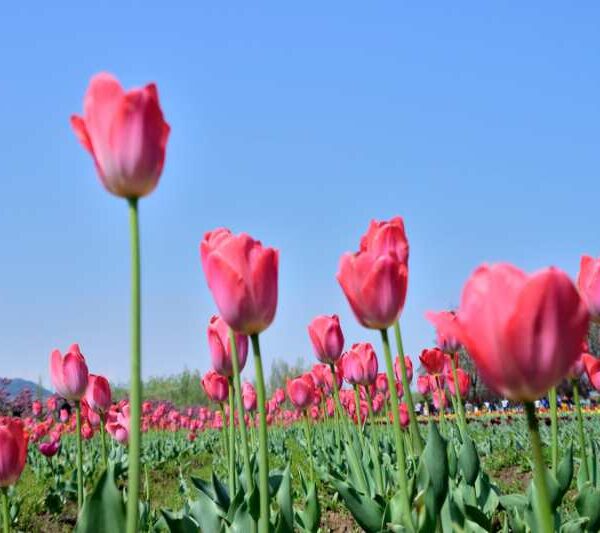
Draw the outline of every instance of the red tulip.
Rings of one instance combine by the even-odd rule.
[[[470,387],[471,381],[470,374],[461,368],[457,368],[456,371],[458,383],[458,388],[460,396],[464,398],[468,393]],[[446,383],[451,394],[455,395],[454,377],[451,369],[447,370],[445,375],[446,379]]]
[[[374,349],[370,343],[356,343],[342,356],[341,363],[344,379],[349,383],[354,385],[357,384],[367,385],[375,382],[378,370],[378,361]]]
[[[306,374],[292,379],[288,379],[286,385],[287,393],[290,400],[297,409],[303,409],[310,405],[312,401],[314,393],[314,383],[310,375]]]
[[[394,323],[399,316],[404,305],[407,286],[407,267],[394,254],[376,255],[366,250],[355,254],[345,254],[341,257],[337,278],[348,301],[357,319],[363,326],[373,329],[385,329]]]
[[[578,285],[579,291],[583,299],[586,303],[591,316],[595,320],[600,318],[600,258],[596,259],[589,256],[582,256],[580,265],[580,269],[578,279]]]
[[[57,407],[57,399],[54,395],[47,398],[46,403],[47,409],[51,412],[52,412],[56,411]]]
[[[551,268],[529,276],[507,263],[478,268],[464,287],[458,319],[452,328],[477,365],[482,377],[490,387],[510,399],[518,401],[531,401],[545,394],[547,390],[563,379],[579,355],[581,344],[588,327],[589,315],[585,305],[568,276],[559,270]]]
[[[136,198],[145,196],[155,189],[163,168],[167,141],[170,129],[163,117],[155,84],[150,84],[141,89],[135,89],[125,92],[117,80],[111,74],[99,73],[92,78],[84,100],[84,117],[72,115],[71,124],[82,145],[93,157],[100,180],[106,189],[114,195],[127,198]]]
[[[338,315],[327,316],[322,315],[314,318],[308,327],[309,335],[317,358],[324,363],[333,363],[339,359],[342,353],[344,345],[344,337],[341,328]]]
[[[248,382],[244,382],[242,386],[242,397],[245,411],[251,412],[255,411],[257,407],[257,394],[253,385]]]
[[[368,251],[378,256],[393,253],[401,263],[408,264],[409,250],[409,245],[406,237],[403,219],[398,216],[388,221],[378,221],[372,220],[369,226],[367,233],[361,238],[360,247],[361,251]]]
[[[211,370],[204,375],[201,382],[204,389],[207,395],[212,401],[220,403],[226,401],[228,397],[229,387],[228,381],[226,377]]]
[[[413,366],[411,358],[409,356],[405,356],[404,361],[405,359],[405,364],[408,383],[412,382],[413,374]],[[394,371],[396,379],[399,383],[402,383],[401,371],[400,364],[400,360],[398,355],[394,362]]]
[[[210,349],[212,362],[214,370],[221,375],[229,377],[233,375],[232,356],[229,334],[229,325],[220,317],[216,316],[212,316],[208,328],[208,341]],[[240,373],[243,369],[246,362],[248,350],[248,340],[247,336],[239,333],[234,333],[237,350]]]
[[[85,393],[88,381],[88,369],[84,358],[80,351],[78,344],[73,344],[63,358],[59,350],[54,350],[51,355],[50,362],[50,370],[52,382],[57,392],[63,397],[68,400],[81,400]]]
[[[28,437],[24,431],[22,420],[11,418],[0,419],[0,487],[4,488],[14,484],[19,478],[24,468],[27,456]]]
[[[111,390],[109,382],[104,376],[98,375],[90,374],[85,396],[86,401],[90,408],[98,413],[103,413],[107,412],[111,405],[112,401]]]
[[[426,313],[426,318],[436,327],[437,339],[437,346],[443,351],[447,353],[453,353],[459,350],[460,346],[461,346],[459,340],[454,336],[450,334],[453,328],[452,323],[456,321],[456,313],[450,311],[432,312],[430,311]]]
[[[587,375],[590,383],[595,389],[600,391],[600,359],[597,358],[590,354],[582,354],[581,357]]]
[[[434,406],[438,411],[444,409],[447,403],[447,398],[444,389],[438,388],[432,391],[432,397]]]
[[[257,334],[265,330],[273,322],[277,304],[278,251],[272,248],[266,248],[246,234],[232,235],[228,230],[218,229],[206,234],[201,244],[201,256],[207,283],[222,317],[235,331],[249,335]]]
[[[423,367],[429,374],[433,374],[435,375],[440,374],[444,371],[445,365],[445,354],[441,350],[437,348],[431,349],[424,349],[421,354],[419,358],[421,363]]]

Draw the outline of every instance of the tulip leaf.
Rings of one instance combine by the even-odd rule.
[[[598,531],[600,528],[600,491],[588,483],[581,490],[576,500],[575,505],[579,515],[582,517],[587,517],[589,520],[587,527],[587,531]]]
[[[91,493],[88,494],[86,498],[78,519],[75,530],[76,533],[111,533],[117,531],[123,531],[125,528],[126,516],[122,493],[117,487],[116,483],[114,466],[109,466],[109,468],[103,472]]]
[[[165,521],[170,533],[200,533],[200,528],[192,518],[188,516],[178,516],[179,513],[173,513],[167,510],[161,510],[161,513]]]
[[[293,505],[291,491],[291,485],[290,464],[288,463],[281,477],[281,481],[278,488],[276,496],[277,502],[280,508],[280,515],[281,525],[288,529],[285,530],[293,531]]]
[[[460,470],[467,484],[473,486],[478,476],[480,467],[479,459],[475,445],[473,441],[469,436],[465,436],[460,452],[458,461]]]

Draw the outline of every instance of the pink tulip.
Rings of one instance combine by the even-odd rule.
[[[55,389],[64,399],[77,401],[81,400],[85,393],[88,381],[88,369],[84,358],[80,351],[78,344],[73,344],[63,358],[59,350],[54,350],[51,355],[50,360],[50,367],[51,379]]]
[[[461,344],[457,338],[449,334],[449,332],[452,328],[447,327],[448,323],[452,323],[456,321],[456,313],[449,311],[434,312],[430,311],[424,316],[436,327],[437,339],[437,346],[443,351],[447,353],[453,353],[459,350]]]
[[[109,420],[106,425],[106,430],[115,440],[121,444],[125,444],[128,442],[130,427],[130,411],[129,404],[125,404],[118,410],[109,412]]]
[[[273,321],[277,305],[278,251],[272,248],[266,248],[246,234],[234,235],[228,230],[218,229],[205,235],[200,247],[203,267],[209,288],[222,317],[233,330],[248,335],[258,334],[266,329]]]
[[[447,398],[444,389],[438,388],[432,391],[432,395],[433,403],[436,410],[440,410],[445,409],[447,402]]]
[[[253,385],[248,382],[244,382],[242,386],[242,397],[245,411],[251,412],[255,411],[257,407],[257,394],[255,389]]]
[[[228,397],[229,387],[228,381],[226,377],[212,370],[204,375],[201,382],[204,389],[207,395],[212,401],[220,403],[226,401]]]
[[[87,413],[87,417],[86,417],[90,425],[94,428],[98,428],[100,425],[102,421],[101,416],[96,412],[90,409],[89,409]]]
[[[367,251],[362,251],[355,254],[346,254],[341,257],[337,278],[348,301],[357,319],[363,326],[373,329],[385,329],[394,323],[398,318],[404,305],[407,285],[407,266],[398,259],[395,254],[377,255]]]
[[[378,392],[380,392],[384,394],[388,392],[389,388],[388,384],[387,375],[384,373],[378,373],[375,380],[375,387]]]
[[[306,374],[292,379],[288,379],[286,385],[287,393],[290,400],[297,409],[303,409],[311,404],[314,393],[314,383],[310,375]]]
[[[588,379],[590,383],[596,390],[600,391],[600,359],[597,358],[590,354],[582,354],[581,357]]]
[[[461,368],[457,368],[456,371],[458,383],[458,389],[461,397],[464,398],[468,393],[471,383],[470,374]],[[448,369],[445,375],[446,379],[446,383],[451,394],[455,395],[454,377],[451,369]]]
[[[338,315],[327,316],[322,315],[313,319],[308,328],[309,334],[316,357],[324,363],[334,363],[339,359],[342,353],[344,344],[344,337],[341,328]]]
[[[33,416],[37,417],[41,417],[43,407],[41,401],[35,399],[32,403],[32,412]]]
[[[431,389],[430,387],[430,383],[431,383],[428,375],[420,375],[417,379],[417,389],[420,394],[425,395],[429,393]]]
[[[600,258],[595,259],[586,255],[581,257],[580,268],[578,279],[578,286],[580,294],[587,305],[591,316],[595,320],[600,318]]]
[[[86,401],[90,408],[98,413],[104,413],[108,411],[112,402],[111,390],[109,382],[105,377],[100,375],[90,374],[85,396]]]
[[[440,374],[444,371],[445,367],[446,360],[445,355],[441,350],[437,348],[431,349],[424,349],[419,357],[421,364],[426,371],[430,374],[436,375]]]
[[[14,418],[5,418],[0,420],[0,487],[4,488],[14,484],[19,478],[24,468],[27,456],[28,437],[24,430],[22,421]]]
[[[154,190],[162,172],[170,127],[164,120],[159,101],[156,85],[150,84],[141,89],[135,89],[125,92],[117,80],[111,74],[99,73],[92,78],[84,100],[84,117],[72,115],[71,124],[82,145],[93,157],[100,180],[106,189],[114,195],[127,198],[136,198],[145,196]]]
[[[402,428],[407,428],[409,424],[410,420],[409,415],[408,408],[407,404],[403,402],[399,406],[399,418],[400,424]]]
[[[70,414],[68,410],[63,408],[60,411],[59,417],[61,422],[64,423],[68,422],[69,418],[70,418]]]
[[[330,367],[326,365],[326,368],[323,369],[323,389],[326,394],[332,394],[334,390],[334,377]],[[334,365],[334,370],[336,383],[338,390],[341,388],[343,380],[343,373],[340,364]]]
[[[464,288],[457,322],[449,325],[450,333],[457,336],[477,365],[482,377],[490,387],[510,399],[517,401],[531,401],[544,395],[547,390],[562,380],[580,354],[581,343],[588,329],[589,315],[585,304],[567,275],[557,269],[551,268],[529,276],[509,264],[478,267]]]
[[[56,411],[57,407],[57,399],[55,395],[51,396],[46,400],[46,404],[48,411],[52,412]]]
[[[279,388],[275,390],[274,394],[274,398],[276,402],[277,405],[282,405],[285,401],[285,391],[281,388]]]
[[[390,253],[394,253],[401,263],[408,264],[409,250],[409,245],[406,237],[403,219],[398,216],[388,221],[378,221],[372,220],[369,226],[367,233],[361,238],[360,247],[361,251],[368,251],[378,256]]]
[[[233,376],[232,356],[228,325],[220,316],[212,316],[207,331],[209,345],[213,367],[216,372],[224,376],[229,377]],[[238,354],[239,370],[241,373],[246,363],[248,348],[248,338],[245,334],[235,333],[234,336]]]
[[[367,385],[375,382],[378,370],[378,361],[374,349],[370,343],[356,343],[342,356],[341,363],[344,379],[349,383],[354,385],[357,384]]]
[[[51,440],[49,441],[42,442],[38,445],[38,449],[45,457],[52,457],[57,454],[60,448],[60,440]]]
[[[411,358],[409,356],[405,356],[404,361],[405,359],[405,364],[408,382],[411,383],[413,376],[413,366]],[[400,364],[400,360],[398,355],[394,362],[394,371],[396,379],[399,383],[402,383],[401,371]]]

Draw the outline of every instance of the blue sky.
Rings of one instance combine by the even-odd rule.
[[[280,250],[280,297],[276,321],[262,337],[266,367],[275,358],[313,358],[305,326],[316,313],[339,313],[348,343],[370,339],[381,353],[378,335],[357,325],[335,279],[340,254],[355,248],[370,219],[404,216],[411,246],[409,291],[402,322],[407,352],[414,355],[434,338],[423,312],[456,304],[466,277],[481,262],[507,260],[529,271],[553,264],[576,276],[580,254],[600,255],[600,225],[595,204],[600,194],[600,58],[599,4],[585,1],[570,7],[558,2],[446,3],[265,2],[260,5],[184,2],[165,10],[163,1],[88,8],[79,3],[9,3],[3,7],[0,23],[0,143],[2,150],[0,173],[0,355],[3,375],[48,380],[49,351],[79,342],[92,370],[122,383],[128,379],[129,327],[129,253],[126,203],[102,190],[89,157],[77,142],[67,119],[80,110],[90,76],[103,69],[116,74],[127,88],[157,81],[164,112],[172,128],[164,173],[158,189],[141,204],[143,275],[144,376],[179,372],[185,367],[206,370],[210,365],[205,336],[207,321],[215,310],[200,267],[198,245],[205,231],[223,225],[248,233]]]

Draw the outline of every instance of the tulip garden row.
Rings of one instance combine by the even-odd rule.
[[[465,283],[458,310],[426,314],[437,333],[437,347],[423,350],[419,360],[424,374],[415,379],[418,390],[430,398],[438,412],[428,417],[417,417],[411,389],[414,368],[403,350],[400,320],[408,285],[409,247],[402,218],[371,223],[354,252],[341,255],[337,280],[359,324],[380,334],[380,346],[362,342],[346,343],[337,315],[318,315],[307,327],[317,362],[311,372],[292,378],[269,398],[266,394],[260,338],[274,321],[278,298],[278,251],[248,236],[220,228],[205,234],[200,245],[200,266],[218,312],[208,323],[208,340],[213,368],[201,381],[214,406],[175,410],[165,404],[142,403],[141,366],[139,199],[153,191],[161,175],[169,132],[154,84],[126,92],[108,73],[93,77],[84,101],[84,115],[70,120],[79,139],[92,156],[101,182],[109,192],[128,201],[130,217],[132,278],[131,376],[128,399],[113,404],[108,379],[88,372],[88,362],[75,343],[63,354],[56,349],[50,356],[50,374],[60,405],[35,403],[28,418],[3,418],[0,424],[0,481],[4,532],[26,523],[18,504],[27,497],[18,483],[24,469],[30,485],[44,484],[43,512],[59,515],[76,503],[75,531],[204,531],[317,531],[333,501],[338,515],[350,517],[355,527],[367,531],[535,531],[598,531],[600,527],[600,486],[594,413],[582,412],[577,382],[583,379],[600,388],[600,360],[588,352],[586,341],[591,321],[600,318],[600,260],[583,257],[577,285],[563,272],[553,267],[528,275],[510,264],[481,265]],[[459,351],[466,352],[489,387],[519,408],[500,418],[471,419],[465,412],[464,401],[472,377],[460,364]],[[508,492],[481,467],[509,455],[531,475],[531,481]],[[167,481],[153,477],[164,468],[178,479],[181,508],[166,508],[155,495]],[[574,411],[558,413],[556,387],[567,379],[574,385]],[[535,400],[549,397],[548,429],[540,430]],[[254,384],[241,379],[250,348],[255,368]]]

